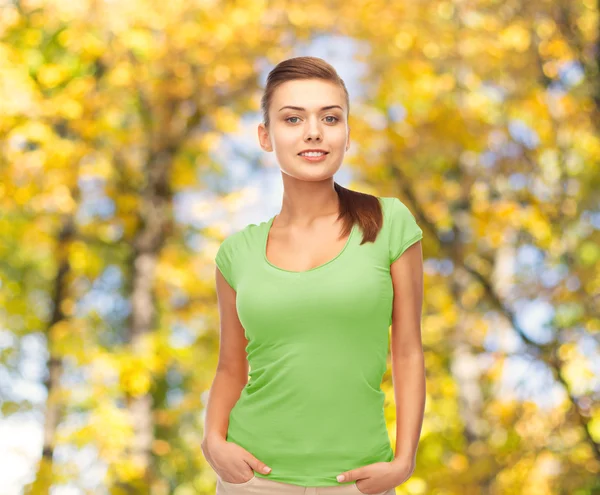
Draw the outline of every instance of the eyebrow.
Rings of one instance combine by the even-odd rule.
[[[285,106],[279,109],[279,111],[283,110],[283,109],[287,108],[300,111],[306,111],[306,109],[302,107],[294,106]],[[338,108],[343,111],[342,107],[338,105],[332,105],[328,106],[325,106],[320,109],[322,111],[332,109],[334,108]]]

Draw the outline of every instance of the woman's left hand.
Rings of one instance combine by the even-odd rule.
[[[356,485],[363,494],[372,494],[381,493],[400,485],[410,478],[414,470],[414,463],[401,459],[395,459],[389,462],[378,462],[340,473],[337,478],[339,482],[356,481]],[[341,475],[344,479],[339,479]]]

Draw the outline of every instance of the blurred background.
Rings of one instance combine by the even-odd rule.
[[[424,231],[425,296],[422,329],[427,371],[427,403],[415,474],[396,491],[408,495],[600,495],[600,5],[597,0],[360,0],[344,1],[92,0],[0,0],[0,494],[213,494],[216,476],[201,453],[205,404],[216,367],[219,339],[213,259],[221,239],[251,223],[259,223],[280,211],[282,192],[280,171],[272,153],[264,153],[258,144],[259,104],[268,72],[283,59],[306,54],[323,58],[337,69],[350,91],[351,146],[336,181],[351,189],[402,199]],[[395,447],[395,414],[390,368],[383,383],[390,438]]]

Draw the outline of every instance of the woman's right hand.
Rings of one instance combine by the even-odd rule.
[[[254,476],[254,471],[258,471],[265,474],[271,471],[267,466],[242,447],[234,443],[221,438],[214,437],[202,443],[202,450],[207,460],[215,472],[223,481],[235,484],[247,482]]]

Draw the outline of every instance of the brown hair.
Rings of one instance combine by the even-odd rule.
[[[343,81],[332,66],[320,58],[309,56],[302,56],[284,60],[271,70],[267,78],[266,87],[261,100],[261,107],[265,128],[269,129],[270,121],[268,112],[276,89],[286,81],[302,79],[319,79],[332,82],[339,85],[344,90],[348,115],[350,106],[348,91]],[[348,189],[334,182],[334,188],[338,195],[340,203],[340,215],[338,219],[343,220],[344,227],[341,235],[342,239],[349,234],[353,225],[357,222],[363,233],[363,238],[361,245],[367,242],[374,242],[383,224],[383,212],[378,198],[372,195]]]

